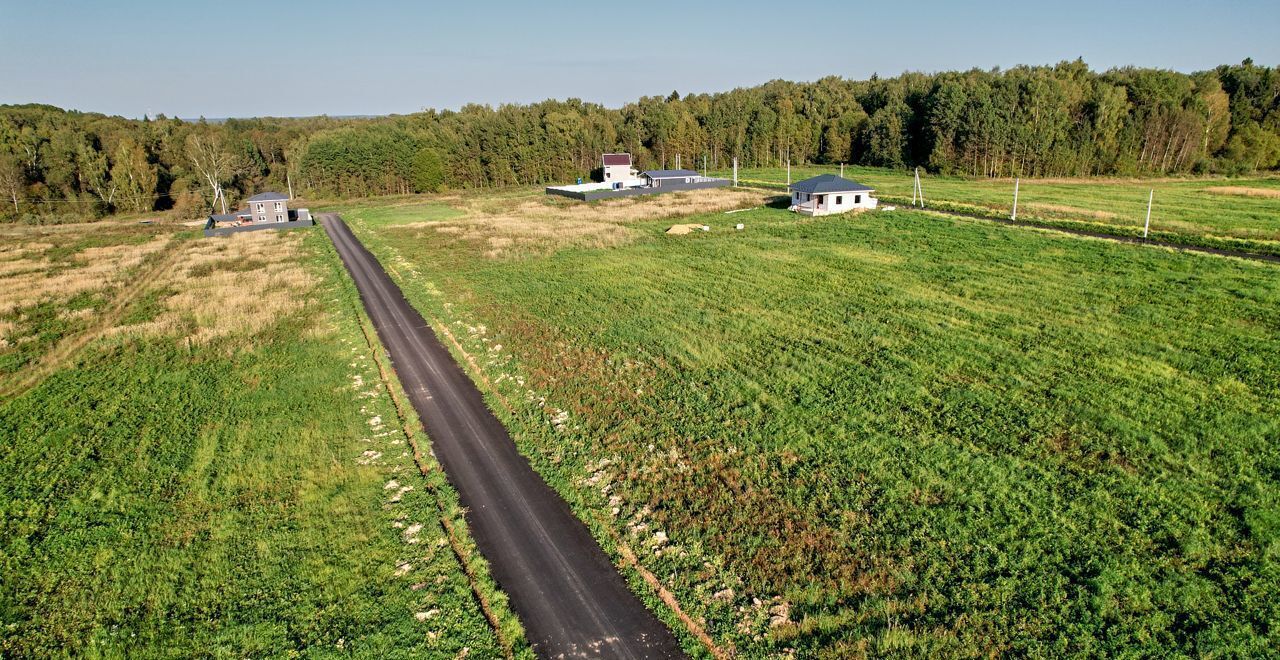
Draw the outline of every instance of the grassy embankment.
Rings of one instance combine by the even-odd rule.
[[[1114,178],[1050,179],[1026,179],[1020,183],[1018,219],[1024,222],[1141,237],[1150,190],[1155,189],[1150,238],[1182,244],[1235,249],[1280,255],[1280,178],[1255,179],[1118,179]],[[1014,181],[921,175],[928,207],[1002,218],[1010,218]],[[903,205],[911,203],[913,178],[910,173],[879,168],[845,166],[845,176],[875,188],[883,203]],[[740,182],[782,190],[786,186],[786,168],[740,169]],[[792,168],[792,182],[822,173],[839,173],[839,167],[810,166]],[[712,174],[731,177],[731,169]]]
[[[502,656],[504,643],[524,654],[520,632],[467,540],[454,497],[427,455],[421,475],[362,331],[357,298],[320,229],[289,233],[263,232],[223,239],[198,239],[159,228],[103,222],[53,228],[8,227],[0,260],[0,467],[0,567],[0,655],[142,656],[340,654],[374,657]],[[457,557],[462,556],[504,633],[498,637],[483,615]]]
[[[670,221],[643,221],[646,204],[679,205],[679,199],[568,205],[531,191],[491,207],[483,195],[452,197],[427,205],[354,209],[345,216],[424,313],[445,328],[524,452],[611,550],[629,545],[721,646],[751,657],[785,649],[835,657],[865,654],[1263,654],[1276,647],[1280,605],[1280,368],[1280,277],[1272,266],[906,212],[808,220],[773,208],[692,216],[714,230],[678,238],[661,235]]]

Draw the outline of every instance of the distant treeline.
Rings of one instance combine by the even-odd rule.
[[[35,105],[0,106],[0,193],[5,196],[4,215],[36,220],[175,208],[196,216],[212,206],[219,185],[231,201],[268,187],[314,195],[354,196],[571,180],[597,167],[601,151],[629,150],[641,167],[726,167],[735,156],[746,167],[799,163],[849,163],[893,167],[922,166],[933,172],[979,176],[1159,175],[1173,173],[1243,173],[1280,168],[1280,69],[1245,63],[1193,74],[1130,67],[1095,74],[1080,60],[1051,67],[904,75],[859,81],[830,77],[808,84],[779,81],[724,93],[642,98],[617,110],[573,99],[524,105],[482,106],[378,118],[251,119],[212,124],[164,118],[137,121]]]

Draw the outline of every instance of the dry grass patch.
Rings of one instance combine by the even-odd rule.
[[[1116,213],[1112,212],[1076,207],[1065,205],[1045,203],[1025,203],[1021,206],[1027,210],[1040,212],[1062,214],[1079,217],[1087,217],[1102,220],[1112,220],[1119,217]]]
[[[1205,192],[1221,195],[1238,196],[1262,198],[1280,199],[1280,189],[1263,188],[1239,186],[1218,186],[1205,188]]]
[[[149,322],[118,328],[118,332],[184,336],[194,343],[202,344],[216,338],[234,335],[251,336],[266,329],[281,318],[301,309],[314,285],[314,279],[300,262],[302,236],[295,234],[272,232],[253,232],[232,235],[223,239],[197,241],[186,245],[175,265],[155,285],[159,287],[170,287],[180,292],[165,299],[163,311]]]
[[[147,257],[164,249],[169,243],[169,237],[159,236],[143,244],[87,248],[72,258],[70,267],[50,272],[51,264],[46,260],[19,259],[5,264],[15,264],[0,270],[0,276],[4,277],[4,286],[0,293],[0,313],[7,313],[33,305],[45,299],[65,300],[82,293],[105,290],[124,283],[129,272],[141,264]]]
[[[626,244],[631,239],[631,231],[625,224],[639,221],[664,219],[762,205],[768,200],[758,192],[722,189],[712,189],[625,198],[586,203],[548,196],[540,192],[494,200],[481,197],[452,199],[468,213],[465,217],[443,221],[405,224],[404,228],[431,229],[437,233],[480,242],[486,257],[495,258],[521,253],[543,254],[565,247],[605,248]]]

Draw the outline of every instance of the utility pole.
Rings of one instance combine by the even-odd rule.
[[[294,198],[293,190],[291,180],[291,173],[287,173],[287,183],[289,194],[289,198],[291,202]]]
[[[1017,217],[1017,209],[1019,190],[1020,179],[1016,177],[1015,182],[1015,189],[1014,194],[1012,211],[1011,220],[1016,221]]]
[[[840,177],[843,178],[844,176],[844,164],[842,161],[840,164]]]
[[[791,165],[788,157],[786,162],[787,178],[787,185],[790,186],[791,182]]]
[[[707,156],[704,152],[703,163],[703,176],[706,177],[708,173],[707,166]]]
[[[1143,236],[1145,240],[1148,236],[1154,194],[1154,189],[1151,189],[1149,196],[1149,200],[1145,223],[1144,226],[1144,232]]]
[[[733,159],[733,184],[736,188],[738,185],[738,158],[735,156]]]

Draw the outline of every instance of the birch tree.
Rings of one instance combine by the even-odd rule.
[[[209,189],[211,206],[220,199],[223,214],[228,212],[226,198],[218,193],[224,184],[229,184],[244,167],[243,159],[228,147],[220,131],[208,130],[198,130],[188,135],[185,144],[185,154],[193,169],[201,179],[203,185],[207,185]]]
[[[15,215],[20,213],[19,202],[25,183],[25,176],[21,164],[9,153],[0,153],[0,191],[13,206]]]
[[[118,147],[115,156],[115,161],[111,169],[111,180],[118,188],[124,205],[130,212],[142,212],[151,210],[154,205],[154,193],[158,179],[155,167],[148,162],[145,151],[133,140],[123,140]]]

